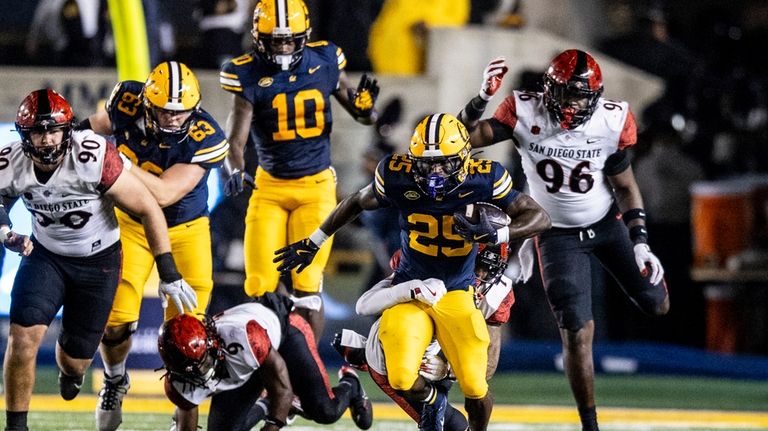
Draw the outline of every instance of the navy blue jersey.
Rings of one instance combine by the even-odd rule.
[[[140,95],[144,85],[137,81],[124,81],[117,84],[106,106],[112,125],[113,133],[118,150],[129,158],[137,166],[144,170],[159,176],[167,169],[177,163],[197,164],[208,171],[190,192],[175,203],[163,209],[168,226],[174,226],[208,214],[207,202],[208,198],[207,180],[210,169],[221,166],[228,152],[229,146],[225,133],[212,116],[202,109],[192,113],[190,131],[180,142],[178,137],[161,139],[156,134],[145,131],[145,113]]]
[[[220,84],[223,89],[244,98],[253,105],[251,137],[256,144],[259,166],[276,178],[291,179],[314,174],[327,169],[331,164],[330,136],[332,124],[331,105],[331,95],[336,90],[341,72],[347,63],[342,50],[331,42],[322,41],[307,44],[300,62],[291,70],[281,72],[254,52],[235,58],[224,64],[220,73]]]
[[[402,258],[395,274],[393,285],[413,279],[437,278],[442,280],[448,290],[464,289],[473,284],[475,279],[474,270],[477,247],[475,243],[467,242],[453,230],[453,213],[462,210],[465,205],[476,202],[490,202],[505,210],[518,194],[512,187],[512,179],[506,169],[497,162],[489,160],[470,160],[467,177],[458,187],[439,200],[428,198],[413,180],[411,160],[405,155],[395,154],[380,161],[374,179],[375,196],[382,205],[393,206],[399,210],[400,217]]]

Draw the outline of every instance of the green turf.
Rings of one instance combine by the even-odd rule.
[[[655,376],[637,375],[633,376],[597,375],[596,380],[596,398],[599,406],[611,406],[661,408],[739,410],[768,411],[768,382],[673,376]],[[565,376],[555,373],[499,373],[492,379],[491,386],[496,402],[507,404],[573,405],[572,397]],[[35,393],[59,393],[55,368],[38,368]],[[367,375],[361,374],[364,384],[373,401],[387,401],[387,397],[377,389]],[[451,393],[451,401],[462,402],[457,387]],[[89,373],[83,388],[86,393],[91,387]],[[328,370],[331,377],[336,375],[335,370]]]

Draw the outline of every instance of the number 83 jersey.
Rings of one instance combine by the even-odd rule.
[[[330,96],[336,90],[341,72],[347,63],[341,49],[328,41],[308,43],[301,60],[293,69],[286,71],[277,70],[254,52],[235,58],[224,64],[220,73],[220,84],[223,89],[247,100],[253,107],[251,138],[257,145],[259,167],[273,176],[283,179],[293,179],[315,174],[328,168],[331,164],[330,139],[332,121]]]
[[[438,278],[442,280],[449,291],[466,289],[476,281],[474,272],[477,245],[466,241],[454,231],[453,213],[462,210],[465,205],[479,201],[488,202],[506,210],[519,194],[513,188],[513,181],[505,168],[495,161],[479,159],[469,159],[466,178],[460,185],[440,199],[433,199],[423,193],[413,178],[411,160],[407,155],[395,154],[382,160],[377,168],[373,185],[376,197],[380,204],[397,208],[400,214],[401,241],[402,257],[392,282],[393,285],[414,279]]]

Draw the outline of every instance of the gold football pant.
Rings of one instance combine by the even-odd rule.
[[[422,357],[433,336],[437,339],[456,376],[462,391],[467,399],[481,399],[487,394],[488,386],[486,379],[487,353],[490,339],[482,313],[475,306],[472,289],[466,290],[449,291],[435,306],[431,307],[415,300],[405,303],[397,304],[384,312],[381,319],[379,334],[385,356],[387,373],[390,385],[397,390],[409,390],[417,379]]]
[[[121,239],[123,246],[123,256],[122,279],[118,287],[107,326],[116,326],[137,321],[145,286],[150,276],[154,263],[154,258],[147,242],[142,224],[132,219],[123,211],[115,209],[121,231]],[[168,228],[173,257],[177,267],[183,278],[196,291],[198,307],[192,313],[205,313],[213,285],[211,240],[209,219],[205,216]],[[164,316],[166,320],[178,314],[178,310],[170,300]]]
[[[245,220],[244,246],[246,279],[245,284],[245,292],[251,296],[260,296],[267,292],[275,291],[279,278],[277,264],[273,262],[276,250],[294,242],[307,238],[325,219],[336,206],[336,180],[334,171],[330,168],[316,174],[296,179],[277,179],[259,167],[256,173],[255,182],[257,186],[250,199]],[[312,263],[300,273],[291,272],[293,288],[298,291],[313,293],[320,292],[322,288],[322,274],[330,253],[332,240],[328,240],[319,250]]]

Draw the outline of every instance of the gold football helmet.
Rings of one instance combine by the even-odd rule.
[[[198,111],[201,100],[201,94],[199,84],[195,75],[185,64],[174,61],[168,61],[160,64],[152,70],[144,85],[143,94],[143,102],[145,110],[147,129],[155,133],[179,136],[186,135],[193,120],[191,114],[180,126],[170,127],[163,127],[158,120],[158,113],[162,111],[171,111],[175,113]]]
[[[254,10],[252,36],[258,52],[265,60],[274,64],[283,70],[289,70],[299,63],[302,57],[302,53],[311,32],[308,9],[302,0],[260,0]]]
[[[409,156],[413,162],[413,171],[415,180],[423,192],[433,198],[440,198],[460,185],[466,177],[470,156],[470,148],[469,133],[463,124],[451,114],[442,113],[427,116],[417,126],[411,139],[409,150]]]

